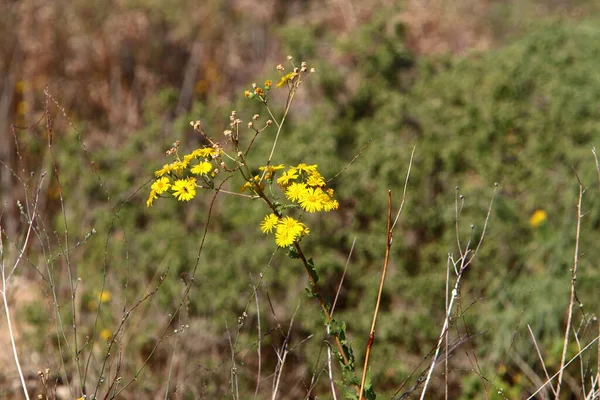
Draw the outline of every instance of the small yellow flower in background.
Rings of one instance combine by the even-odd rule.
[[[290,169],[291,170],[285,171],[282,175],[282,176],[277,179],[277,184],[281,186],[282,187],[289,185],[290,181],[294,180],[298,178],[298,174]]]
[[[175,197],[180,201],[188,201],[194,198],[196,194],[196,182],[195,178],[190,178],[186,179],[181,179],[177,180],[172,184],[171,188]]]
[[[162,177],[157,180],[152,184],[151,188],[156,194],[160,194],[166,191],[171,187],[170,182],[168,177]]]
[[[191,173],[199,175],[208,175],[212,170],[212,165],[210,162],[204,161],[192,167],[190,170]]]
[[[108,329],[102,329],[99,334],[100,336],[103,340],[108,341],[112,336],[112,332]]]
[[[275,214],[271,213],[265,217],[261,223],[260,228],[263,233],[271,233],[278,223],[279,219]]]
[[[538,227],[539,226],[547,219],[547,215],[546,211],[538,209],[533,213],[529,219],[529,224],[534,228]]]
[[[155,190],[151,190],[151,191],[148,198],[146,203],[147,207],[149,207],[153,205],[153,201],[158,197]]]
[[[98,297],[101,303],[105,303],[110,302],[111,298],[112,300],[112,296],[111,292],[107,291],[102,291],[99,295]]]
[[[285,193],[286,197],[290,200],[294,201],[298,201],[303,195],[307,188],[306,184],[302,183],[292,183],[287,189]]]

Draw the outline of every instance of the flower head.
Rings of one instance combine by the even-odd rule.
[[[277,182],[280,186],[285,187],[289,185],[290,181],[292,181],[298,178],[298,174],[290,169],[291,170],[285,171],[282,175],[282,176],[277,179]]]
[[[152,184],[151,188],[156,194],[160,194],[166,191],[171,187],[170,182],[168,177],[163,177],[158,179]]]
[[[172,171],[172,167],[171,164],[164,164],[162,168],[154,172],[157,177],[160,177],[171,172]]]
[[[538,227],[539,226],[547,219],[547,215],[546,211],[539,209],[533,213],[529,219],[529,224],[534,228]]]
[[[212,165],[209,161],[204,161],[194,166],[190,169],[191,174],[192,173],[198,175],[208,175],[212,170]]]
[[[158,198],[157,194],[155,190],[151,190],[151,191],[148,198],[146,202],[147,207],[149,207],[153,205],[153,201],[157,198]]]
[[[307,188],[306,184],[302,183],[292,183],[287,189],[285,193],[286,197],[290,200],[295,201],[299,201],[299,200],[304,194],[307,189]]]
[[[271,213],[265,217],[261,223],[260,228],[263,233],[271,233],[278,223],[279,219],[275,214]]]
[[[324,197],[325,198],[329,199],[328,195],[323,192],[320,188],[307,188],[302,194],[299,200],[301,207],[305,210],[312,213],[323,210]]]
[[[277,225],[275,238],[276,240],[276,244],[280,247],[286,247],[292,245],[297,239],[305,230],[305,225],[294,219],[290,217],[283,217]]]
[[[196,193],[196,178],[189,178],[187,179],[180,179],[175,181],[171,187],[174,196],[180,201],[188,201],[195,197]]]

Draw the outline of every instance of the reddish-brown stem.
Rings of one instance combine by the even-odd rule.
[[[363,400],[364,396],[364,390],[366,379],[370,354],[375,337],[375,328],[379,310],[383,289],[388,268],[389,263],[389,259],[392,241],[392,228],[391,205],[392,199],[391,192],[389,189],[388,194],[387,232],[387,237],[385,257],[381,277],[378,294],[368,341],[366,349],[361,381],[359,400]]]

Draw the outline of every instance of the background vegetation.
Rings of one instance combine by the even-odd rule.
[[[289,54],[316,67],[317,71],[301,89],[274,159],[275,163],[317,163],[325,177],[336,175],[360,152],[360,157],[333,182],[341,210],[309,220],[312,232],[303,243],[315,261],[328,296],[334,297],[354,240],[355,245],[335,312],[348,323],[348,333],[361,364],[369,330],[385,248],[387,189],[399,201],[411,152],[416,148],[405,210],[396,234],[371,363],[373,384],[381,398],[419,395],[409,391],[428,364],[421,363],[435,345],[444,317],[447,254],[456,253],[455,198],[464,195],[460,234],[462,240],[480,235],[496,181],[499,186],[484,244],[464,280],[450,340],[461,343],[450,359],[448,390],[440,368],[429,391],[433,399],[448,391],[450,398],[524,398],[546,380],[527,326],[532,330],[551,375],[559,369],[575,241],[578,175],[586,187],[580,243],[581,254],[575,329],[584,344],[595,338],[598,282],[598,177],[591,149],[600,144],[600,31],[594,2],[460,0],[451,6],[441,1],[380,1],[367,7],[358,1],[274,1],[259,7],[254,2],[122,1],[99,5],[87,2],[25,0],[0,4],[0,72],[2,76],[0,106],[0,183],[2,236],[6,258],[15,257],[24,237],[24,215],[17,202],[30,205],[41,175],[38,236],[12,280],[9,292],[16,319],[19,349],[33,393],[44,392],[36,373],[49,367],[51,388],[64,389],[67,379],[76,381],[76,362],[63,347],[73,337],[60,337],[60,321],[69,326],[75,309],[80,343],[90,357],[90,388],[115,370],[102,371],[106,338],[117,332],[124,311],[160,284],[159,289],[134,312],[119,335],[120,373],[128,383],[160,341],[138,379],[120,397],[231,398],[232,340],[237,339],[235,361],[241,399],[254,394],[258,343],[263,351],[260,399],[271,393],[271,375],[292,317],[291,342],[295,345],[282,376],[281,398],[306,397],[314,371],[320,371],[324,330],[317,308],[305,294],[306,276],[300,264],[281,253],[257,228],[265,212],[262,204],[233,196],[219,198],[212,212],[198,270],[188,300],[169,327],[169,316],[181,300],[197,257],[212,198],[200,196],[188,204],[165,201],[144,207],[152,172],[165,162],[164,153],[176,139],[189,151],[203,143],[188,123],[199,118],[210,135],[219,136],[233,108],[246,121],[261,108],[242,96],[251,83],[278,78],[275,68]],[[595,349],[567,370],[565,398],[583,398],[580,383],[597,374]],[[14,368],[1,370],[0,398],[20,397]],[[310,396],[331,397],[327,378],[322,375]],[[272,136],[257,141],[257,161],[269,153]],[[73,306],[67,265],[78,280]],[[539,226],[529,220],[537,209],[548,214]],[[47,115],[52,122],[52,147],[48,147]],[[53,302],[61,304],[62,318],[55,317]],[[180,331],[160,340],[164,329]],[[259,316],[252,295],[257,284]],[[236,190],[244,183],[231,181],[228,189]],[[257,343],[259,317],[263,336]],[[1,364],[13,366],[8,354]]]

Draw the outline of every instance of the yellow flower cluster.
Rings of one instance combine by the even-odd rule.
[[[275,229],[275,238],[276,244],[280,247],[287,247],[291,245],[302,236],[306,235],[310,232],[307,226],[291,217],[283,217],[281,218],[272,213],[265,217],[261,224],[261,231],[264,233],[272,233]]]
[[[312,213],[322,211],[328,212],[339,208],[339,202],[333,198],[334,194],[333,189],[325,187],[326,183],[323,177],[317,170],[317,165],[309,165],[302,163],[295,167],[291,167],[286,171],[277,180],[278,185],[285,191],[285,196],[290,200],[296,202],[306,211]]]
[[[210,179],[216,175],[216,171],[213,167],[211,160],[220,155],[220,150],[209,147],[204,147],[195,150],[181,158],[177,155],[176,160],[155,171],[155,175],[157,178],[152,185],[150,193],[146,203],[148,207],[152,206],[154,201],[159,195],[170,192],[178,201],[188,201],[192,199],[196,196],[197,181],[195,176],[189,176],[188,172],[205,178]],[[172,149],[175,154],[177,149]]]
[[[328,212],[339,208],[339,202],[333,198],[335,192],[330,188],[326,188],[326,181],[317,169],[317,165],[309,165],[302,163],[291,167],[280,176],[276,181],[284,192],[287,199],[295,203],[304,210],[311,213],[323,211]],[[278,246],[283,247],[290,246],[301,237],[307,235],[309,231],[307,226],[291,217],[281,217],[272,213],[263,218],[260,228],[263,233],[272,233],[275,229],[275,239]],[[267,179],[272,181],[276,171],[284,169],[283,165],[275,166],[261,167]],[[248,188],[253,188],[257,177],[252,182],[248,183]]]

